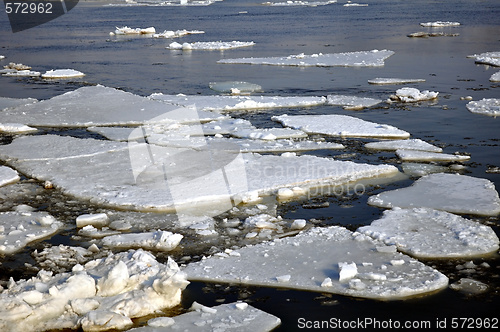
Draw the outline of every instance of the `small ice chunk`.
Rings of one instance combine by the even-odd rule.
[[[357,275],[358,271],[356,264],[355,262],[349,263],[344,262],[340,262],[338,263],[339,269],[339,282],[344,282],[352,278]]]
[[[61,79],[76,78],[85,76],[85,74],[76,70],[72,69],[57,69],[55,70],[50,70],[41,75],[42,78],[47,79]]]
[[[500,99],[492,98],[484,98],[479,101],[470,101],[466,106],[469,111],[473,113],[481,114],[495,117],[500,115]]]
[[[7,72],[2,74],[2,76],[11,77],[37,77],[41,75],[41,73],[36,71],[26,70],[17,70],[19,71]]]
[[[449,169],[446,167],[432,164],[420,163],[408,162],[404,162],[406,163],[402,163],[402,169],[404,173],[410,176],[420,177],[426,175],[434,173],[444,173]]]
[[[460,23],[458,22],[444,21],[437,21],[433,22],[429,22],[421,23],[419,24],[423,27],[455,27],[460,26]]]
[[[19,176],[17,171],[13,169],[6,166],[0,166],[0,187],[15,183],[19,181],[20,180],[20,176]]]
[[[488,79],[492,82],[500,82],[500,71],[497,72],[491,75],[490,79]]]
[[[291,277],[291,275],[287,274],[288,275],[284,275],[276,277],[276,280],[280,283],[285,283],[290,281]]]
[[[147,324],[151,327],[167,327],[171,326],[175,324],[175,320],[173,318],[169,317],[158,317],[156,318],[155,318],[148,320]]]
[[[97,227],[102,227],[107,225],[109,220],[107,214],[103,213],[99,213],[97,214],[87,214],[81,215],[76,218],[76,224],[78,228],[80,228],[85,226],[90,225]]]
[[[369,80],[368,79],[368,83],[373,84],[383,85],[404,84],[417,83],[421,83],[427,81],[424,79],[412,79],[392,78],[377,78]]]
[[[280,188],[277,193],[277,195],[280,200],[284,200],[289,199],[295,196],[295,195],[292,189],[286,188]]]
[[[170,251],[177,247],[183,237],[181,234],[177,234],[166,231],[161,231],[159,230],[155,232],[151,232],[130,234],[124,234],[108,236],[103,239],[103,245],[115,248],[140,248],[164,251]]]
[[[442,149],[419,139],[409,139],[405,140],[389,140],[377,142],[371,142],[365,144],[365,148],[375,150],[381,150],[394,151],[399,149],[412,150],[417,150],[433,152],[442,152]]]
[[[304,219],[297,219],[295,220],[294,220],[290,227],[292,230],[296,230],[303,229],[306,225],[307,221]]]
[[[124,27],[116,27],[116,28],[113,34],[116,35],[129,35],[148,34],[155,34],[156,32],[155,28],[154,27],[144,28],[131,28],[127,26],[122,26]]]
[[[396,95],[390,98],[402,102],[416,102],[421,101],[432,100],[437,98],[439,93],[426,90],[422,92],[415,88],[406,87],[396,90]]]
[[[443,161],[447,162],[458,161],[466,161],[470,159],[470,156],[464,155],[455,155],[440,153],[415,150],[400,149],[396,150],[396,154],[401,160],[406,161]]]
[[[332,287],[333,285],[331,278],[327,277],[328,278],[325,278],[321,284],[321,287]]]
[[[450,288],[457,291],[470,295],[474,295],[479,294],[486,292],[489,288],[487,284],[481,282],[470,278],[461,278],[461,279],[454,283],[450,284]]]

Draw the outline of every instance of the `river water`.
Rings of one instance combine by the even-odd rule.
[[[379,77],[423,78],[426,82],[408,86],[439,92],[438,101],[406,105],[388,104],[356,112],[328,106],[294,110],[273,110],[237,114],[260,127],[279,126],[269,118],[287,112],[297,114],[347,114],[371,121],[387,123],[409,132],[412,136],[442,147],[445,153],[463,152],[472,155],[462,174],[491,180],[500,189],[500,174],[487,172],[491,166],[500,166],[500,119],[469,113],[462,97],[470,96],[475,100],[500,97],[500,84],[489,82],[489,77],[499,69],[475,64],[467,55],[500,50],[500,5],[498,0],[367,0],[365,7],[343,7],[344,2],[318,7],[296,6],[277,7],[265,6],[251,0],[226,0],[209,6],[167,7],[109,6],[102,2],[81,2],[66,15],[33,29],[12,34],[5,12],[0,12],[0,55],[7,56],[0,63],[14,62],[26,64],[41,72],[56,68],[72,68],[87,74],[83,79],[54,81],[28,78],[0,78],[0,97],[45,99],[90,84],[101,84],[145,96],[157,92],[168,94],[216,94],[207,84],[214,81],[245,81],[262,85],[264,95],[299,96],[325,96],[329,94],[344,94],[385,99],[400,86],[377,86],[368,84],[367,80]],[[490,267],[479,267],[472,275],[461,274],[455,267],[470,260],[438,260],[426,262],[446,274],[452,283],[465,275],[490,285],[490,290],[483,295],[469,296],[449,289],[422,298],[384,302],[289,290],[193,283],[185,290],[183,304],[186,308],[195,300],[209,306],[241,299],[282,319],[281,331],[301,330],[300,317],[309,321],[334,319],[351,320],[371,318],[386,322],[390,320],[436,323],[460,317],[497,317],[500,300],[500,262],[498,254],[473,260],[476,265],[487,262]],[[330,203],[327,208],[305,209],[300,201],[279,205],[278,212],[285,218],[320,219],[324,224],[341,225],[353,230],[378,218],[383,210],[366,205],[369,195],[390,189],[409,186],[415,179],[369,188],[366,194],[349,198],[333,196],[318,199]],[[373,50],[389,49],[395,52],[382,67],[372,68],[305,68],[270,66],[216,64],[221,58],[258,57]],[[165,30],[204,30],[205,34],[187,36],[174,41],[255,41],[252,47],[223,51],[172,51],[165,48],[174,40],[143,37],[110,37],[109,32],[120,26],[143,27],[154,26],[158,32]],[[359,162],[399,164],[392,153],[367,154],[361,147],[367,140],[334,140],[349,146],[353,153],[347,156],[337,151],[315,151],[309,153]],[[430,29],[420,27],[418,23],[432,21],[459,21],[461,26],[439,30],[460,35],[454,37],[408,38],[407,34]],[[23,275],[23,259],[29,259],[28,250],[13,257],[6,258],[0,272],[2,280]],[[493,227],[499,235],[499,218],[481,218],[468,216]],[[49,240],[53,244],[76,244],[61,234]],[[81,137],[89,134],[82,130],[63,133]],[[56,202],[65,198],[51,197]],[[42,206],[55,206],[49,202]]]

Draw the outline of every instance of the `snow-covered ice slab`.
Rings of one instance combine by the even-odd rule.
[[[407,132],[386,124],[381,124],[365,121],[354,117],[342,115],[310,115],[290,116],[286,114],[279,116],[273,116],[272,119],[281,123],[285,126],[301,130],[307,133],[318,134],[323,134],[331,136],[350,137],[368,137],[391,138],[406,138],[411,135]]]
[[[77,89],[34,104],[29,104],[7,109],[1,112],[1,122],[20,123],[32,126],[57,127],[78,127],[122,125],[141,125],[148,122],[153,118],[159,122],[195,122],[211,120],[221,118],[221,115],[199,111],[197,119],[191,118],[190,113],[176,105],[171,105],[115,89],[102,86],[92,86]]]
[[[372,84],[385,85],[402,84],[419,83],[427,81],[424,79],[412,79],[392,78],[377,78],[369,80],[368,79],[368,83]]]
[[[20,178],[18,174],[14,169],[4,166],[0,166],[0,187],[7,185],[12,184],[20,180]]]
[[[127,26],[123,26],[125,27],[116,27],[115,31],[114,32],[110,32],[110,35],[131,35],[150,34],[155,34],[157,30],[153,27],[143,28],[131,28]]]
[[[345,7],[365,7],[369,5],[367,4],[353,3],[349,1],[347,1],[349,2],[343,5]]]
[[[490,79],[488,79],[492,82],[500,82],[500,71],[497,72],[491,75]]]
[[[423,27],[455,27],[460,26],[460,23],[458,22],[444,21],[437,21],[433,22],[429,22],[421,23],[419,24]]]
[[[33,278],[10,283],[8,288],[0,294],[0,329],[5,332],[54,330],[63,329],[82,329],[86,331],[122,330],[133,326],[132,318],[150,315],[179,304],[181,299],[181,293],[188,283],[184,274],[170,257],[166,264],[159,263],[151,253],[140,250],[111,255],[105,258],[91,261],[82,266],[77,264],[71,272],[56,274],[42,270]]]
[[[164,317],[154,318],[148,321],[148,326],[133,329],[129,332],[150,332],[181,331],[200,332],[204,331],[253,332],[266,332],[272,330],[281,324],[281,320],[275,316],[253,307],[244,302],[239,302],[219,305],[214,307],[207,307],[194,302],[191,308],[193,311],[174,317]]]
[[[399,140],[383,141],[366,143],[365,148],[373,150],[394,151],[400,149],[413,150],[417,150],[433,152],[442,152],[442,149],[424,141],[419,139],[408,139],[406,140]]]
[[[396,100],[402,102],[416,102],[421,101],[432,100],[437,98],[439,93],[431,91],[426,90],[421,92],[421,91],[415,88],[403,87],[405,88],[398,89],[395,96],[391,96],[391,99]]]
[[[371,225],[358,228],[357,231],[383,242],[388,245],[394,245],[402,252],[418,258],[458,258],[480,256],[495,252],[499,247],[499,240],[494,231],[489,227],[481,224],[447,212],[426,208],[402,209],[397,208],[383,212],[383,217],[372,222]]]
[[[8,72],[2,74],[2,76],[9,77],[37,77],[41,75],[41,73],[36,71],[26,70],[20,70],[16,71]]]
[[[184,237],[180,234],[172,233],[168,231],[163,231],[159,230],[155,232],[124,234],[108,236],[103,239],[103,244],[108,247],[115,248],[142,248],[147,250],[166,251],[170,251],[176,248],[182,239]]]
[[[445,288],[448,284],[448,278],[439,272],[403,254],[396,252],[396,248],[385,245],[359,233],[354,233],[342,227],[334,226],[326,228],[313,228],[294,237],[288,237],[235,250],[240,255],[219,255],[207,258],[199,262],[190,264],[183,270],[187,275],[188,280],[233,283],[305,290],[376,299],[400,299],[428,293]]]
[[[160,33],[156,33],[151,36],[154,38],[177,38],[192,34],[203,34],[206,32],[199,30],[188,30],[182,29],[184,30],[178,30],[174,31],[170,30],[165,30],[164,32]]]
[[[466,161],[470,159],[470,156],[464,155],[456,155],[424,151],[415,150],[401,149],[396,150],[396,154],[401,160],[406,161],[440,161],[445,162],[462,161]]]
[[[449,170],[448,168],[443,166],[425,163],[420,163],[408,162],[406,163],[402,163],[402,169],[404,173],[410,176],[415,176],[419,177],[430,174],[435,173],[443,173]]]
[[[316,106],[325,104],[326,97],[311,97],[307,96],[303,97],[293,96],[289,97],[273,96],[225,96],[215,95],[211,96],[189,95],[165,95],[160,93],[156,93],[149,96],[150,99],[162,101],[172,104],[183,106],[195,105],[198,110],[207,111],[219,111],[217,112],[228,111],[275,108],[302,107]]]
[[[262,3],[263,5],[272,6],[314,6],[312,7],[326,5],[337,3],[337,0],[319,1],[313,1],[293,0],[295,1],[290,0],[289,1],[281,2],[266,2]]]
[[[218,63],[231,64],[257,64],[266,65],[289,66],[314,66],[325,67],[336,66],[359,67],[377,67],[384,66],[384,60],[394,54],[394,52],[389,50],[373,50],[369,51],[349,52],[344,53],[322,54],[323,53],[309,55],[301,54],[284,57],[247,58],[227,59],[218,60]]]
[[[348,109],[360,109],[374,106],[382,102],[382,100],[372,98],[340,95],[327,95],[327,104],[330,105],[343,106]]]
[[[202,42],[184,43],[182,44],[175,42],[172,43],[166,48],[174,50],[225,50],[237,48],[252,46],[256,44],[253,42],[231,41],[229,42],[215,41],[213,42]]]
[[[85,76],[85,74],[79,71],[72,69],[57,69],[55,70],[50,70],[41,75],[42,78],[47,79],[62,79],[77,78]]]
[[[24,98],[20,99],[16,98],[0,97],[0,115],[2,114],[1,110],[12,107],[14,107],[28,104],[32,104],[38,102],[38,100],[31,98]]]
[[[473,113],[481,114],[495,117],[500,115],[500,99],[492,98],[484,98],[479,101],[473,101],[469,102],[466,106],[469,111]]]
[[[468,56],[470,58],[474,58],[476,63],[480,64],[484,64],[494,66],[500,66],[500,52],[496,51],[497,52],[487,52],[479,54],[476,54]]]
[[[28,212],[24,213],[14,212],[2,212],[0,215],[0,254],[11,254],[17,252],[30,243],[37,240],[50,237],[58,231],[63,225],[63,224],[47,213],[43,212]]]
[[[36,128],[30,127],[23,124],[15,123],[0,123],[0,133],[15,134],[23,134],[36,132],[37,130]]]
[[[424,207],[461,214],[469,214],[490,216],[494,216],[500,214],[500,199],[493,183],[489,180],[456,174],[451,174],[439,173],[425,176],[419,179],[410,187],[383,192],[369,198],[368,203],[375,206],[389,208],[399,207],[403,208]]]
[[[210,89],[218,92],[236,94],[246,94],[259,91],[262,91],[262,87],[260,85],[252,83],[239,81],[227,81],[225,82],[210,82],[209,85]]]

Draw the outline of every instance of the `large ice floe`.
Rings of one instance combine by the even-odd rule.
[[[489,227],[453,214],[428,208],[422,208],[404,209],[396,208],[384,212],[383,217],[374,221],[369,225],[358,228],[357,231],[382,241],[388,245],[395,245],[400,251],[412,256],[420,258],[474,257],[489,254],[499,250],[499,240],[494,231]]]
[[[442,152],[442,149],[424,141],[419,139],[407,139],[405,140],[390,140],[375,142],[366,143],[365,148],[372,150],[395,151],[400,149],[411,150],[416,150],[432,152]]]
[[[395,95],[391,96],[390,99],[393,100],[403,102],[416,102],[437,99],[439,92],[430,91],[426,90],[422,92],[415,88],[405,87],[397,90]]]
[[[396,246],[388,246],[359,233],[354,233],[342,227],[335,226],[324,228],[312,228],[293,237],[288,237],[245,247],[235,250],[236,254],[216,255],[188,265],[183,269],[189,280],[231,283],[297,289],[376,299],[396,299],[409,297],[431,292],[445,288],[448,284],[448,278],[439,272],[403,254],[396,252]]]
[[[272,330],[281,324],[281,320],[277,317],[255,308],[244,302],[240,302],[224,304],[213,307],[207,307],[195,302],[191,305],[191,311],[187,313],[174,317],[161,317],[150,319],[147,326],[136,328],[129,331],[134,332],[151,332],[174,331],[191,331],[195,332],[210,331],[247,332],[266,332]]]
[[[417,83],[421,83],[427,81],[424,79],[412,79],[392,78],[376,78],[368,80],[368,83],[372,84],[385,85],[402,84]]]
[[[432,208],[454,213],[493,216],[500,214],[500,199],[493,183],[489,180],[456,174],[437,173],[428,175],[419,179],[410,187],[383,192],[369,198],[368,203],[375,206],[390,208],[399,207],[403,208],[424,207]]]
[[[182,44],[175,42],[172,43],[166,48],[174,50],[225,50],[237,48],[253,46],[256,43],[252,42],[230,41],[231,42],[215,41],[213,42],[200,42],[184,43]]]
[[[394,52],[389,50],[373,50],[369,51],[349,52],[344,53],[322,54],[323,53],[309,55],[301,54],[282,57],[249,58],[223,59],[219,60],[218,63],[229,64],[257,64],[266,65],[289,66],[314,66],[325,67],[336,66],[359,67],[379,67],[384,65],[384,60],[394,54]]]
[[[291,116],[286,114],[279,116],[273,116],[272,119],[281,123],[285,126],[301,130],[307,133],[316,134],[323,134],[331,136],[350,137],[367,137],[390,138],[406,138],[410,136],[409,133],[392,126],[385,124],[381,124],[365,121],[354,117],[342,115],[303,115]]]
[[[469,111],[473,113],[481,114],[495,117],[500,115],[500,99],[490,98],[484,98],[479,101],[470,101],[466,106]]]
[[[16,170],[10,168],[5,166],[0,166],[0,187],[14,183],[20,180],[19,174],[18,174]]]
[[[37,240],[50,237],[56,233],[63,225],[52,216],[45,212],[0,212],[0,254],[11,254],[17,252],[30,243]]]
[[[42,270],[34,277],[28,280],[11,281],[8,286],[0,295],[0,328],[5,332],[50,330],[63,328],[76,329],[80,328],[84,331],[101,331],[113,329],[125,329],[133,326],[132,318],[142,317],[159,312],[163,309],[172,307],[180,303],[182,290],[189,284],[184,274],[171,258],[166,264],[159,263],[151,253],[140,250],[124,252],[88,262],[84,265],[75,265],[71,272],[56,274]]]

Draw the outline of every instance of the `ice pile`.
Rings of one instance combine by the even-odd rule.
[[[70,271],[75,265],[79,264],[83,265],[91,260],[97,257],[93,257],[101,253],[107,256],[104,252],[101,252],[99,248],[94,244],[87,249],[80,247],[73,247],[60,244],[59,246],[46,247],[41,251],[36,250],[31,253],[33,257],[41,268],[48,271],[60,273]]]
[[[421,92],[417,88],[404,87],[396,91],[396,95],[390,97],[391,101],[392,100],[403,102],[415,102],[428,100],[432,100],[437,98],[439,93],[431,91],[426,90]]]
[[[352,232],[342,227],[335,226],[324,228],[313,228],[297,235],[255,245],[247,246],[237,250],[238,255],[216,255],[188,265],[184,270],[189,280],[217,282],[289,288],[377,299],[399,299],[432,292],[447,287],[448,279],[443,274],[407,256],[397,252],[395,247],[387,246],[364,235]]]
[[[29,70],[33,69],[32,68],[31,66],[25,65],[21,63],[17,63],[11,62],[9,64],[4,66],[4,69],[10,69],[18,71]]]
[[[500,115],[500,99],[490,98],[484,98],[479,101],[473,101],[469,102],[466,106],[469,111],[473,113],[481,114],[495,117]]]
[[[218,63],[229,64],[257,64],[266,65],[289,66],[315,66],[324,67],[337,66],[360,67],[377,67],[385,65],[383,61],[395,53],[389,50],[372,50],[370,51],[348,52],[344,53],[322,54],[323,53],[308,55],[302,54],[283,57],[251,58],[225,59],[219,60]]]
[[[174,50],[225,50],[237,48],[253,46],[256,43],[252,42],[248,42],[234,41],[228,42],[217,41],[213,42],[201,42],[185,43],[181,44],[176,42],[171,43],[167,48]]]
[[[408,139],[406,140],[390,140],[375,142],[366,143],[364,147],[368,149],[375,150],[394,151],[402,149],[409,150],[415,150],[433,152],[442,152],[442,149],[419,139]]]
[[[290,116],[286,114],[279,116],[273,116],[272,120],[279,122],[288,127],[299,129],[307,133],[316,134],[322,134],[331,136],[350,137],[368,137],[391,138],[408,138],[410,134],[393,126],[365,121],[354,117],[342,115],[310,115]]]
[[[469,58],[473,58],[475,59],[475,63],[488,65],[495,66],[500,66],[500,52],[496,51],[498,52],[487,52],[479,54],[468,56]]]
[[[424,79],[412,79],[392,78],[375,78],[367,81],[369,82],[368,83],[372,84],[385,85],[400,84],[419,83],[427,81]]]
[[[170,330],[187,331],[193,332],[212,331],[245,332],[266,332],[272,330],[281,324],[281,320],[277,317],[255,308],[249,305],[245,302],[240,302],[224,304],[214,307],[206,307],[194,301],[191,308],[192,311],[175,317],[161,317],[150,319],[147,326],[129,330],[132,332],[157,332]]]
[[[52,216],[45,212],[0,212],[0,254],[11,254],[20,250],[32,242],[43,238],[47,238],[55,234],[63,225]]]
[[[374,221],[368,226],[359,227],[357,231],[384,242],[388,245],[395,245],[400,251],[412,256],[420,258],[434,258],[471,257],[485,255],[497,251],[499,247],[499,240],[494,231],[489,227],[447,212],[426,208],[401,209],[396,208],[385,212],[382,218]]]
[[[131,234],[124,234],[108,236],[103,239],[103,244],[108,247],[115,248],[142,248],[147,250],[164,251],[170,251],[176,248],[184,236],[166,231],[159,230],[155,232],[147,232]]]
[[[47,79],[61,79],[76,78],[85,76],[85,74],[76,70],[72,69],[57,69],[55,70],[50,70],[41,75],[42,78]]]
[[[5,166],[0,166],[0,187],[8,185],[16,182],[20,180],[20,178],[17,172],[17,171]]]
[[[368,203],[375,206],[390,208],[398,207],[402,208],[425,207],[461,214],[470,214],[490,216],[495,216],[500,214],[500,199],[493,183],[486,179],[482,179],[458,174],[451,174],[439,173],[425,176],[419,179],[410,187],[383,192],[369,198]]]
[[[4,331],[12,332],[19,331],[36,331],[66,328],[71,329],[83,329],[83,331],[100,331],[112,329],[127,329],[133,325],[132,318],[140,317],[156,313],[180,303],[182,290],[187,286],[186,276],[171,258],[166,264],[158,263],[153,255],[142,250],[112,254],[105,258],[91,261],[82,266],[77,264],[71,272],[56,274],[42,270],[37,276],[30,279],[10,282],[7,289],[0,293],[0,328]]]
[[[421,23],[419,24],[423,27],[455,27],[460,26],[460,23],[458,22],[444,21],[437,21],[433,22],[429,22]]]
[[[123,26],[125,27],[116,27],[115,31],[114,32],[110,32],[110,35],[129,35],[148,34],[155,34],[157,30],[153,27],[143,28],[131,28],[127,26]]]

